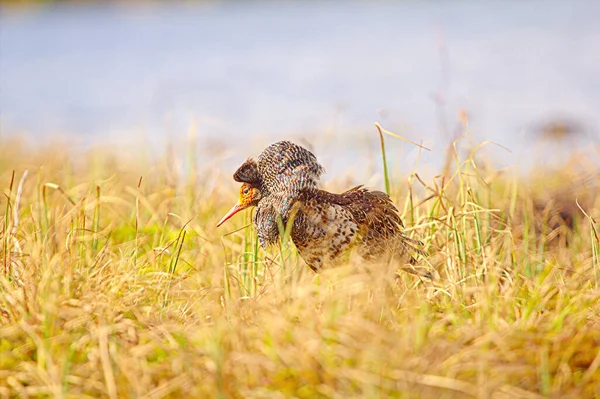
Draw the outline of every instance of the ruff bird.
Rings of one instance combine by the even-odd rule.
[[[386,193],[358,186],[340,194],[331,193],[317,188],[317,182],[325,170],[310,151],[288,140],[269,145],[256,159],[249,159],[240,166],[234,174],[234,180],[243,183],[240,189],[238,201],[216,226],[221,225],[238,212],[252,206],[257,207],[253,220],[261,245],[267,247],[278,242],[283,227],[291,223],[291,238],[300,255],[312,270],[316,271],[339,260],[342,254],[354,247],[362,258],[371,260],[380,259],[385,256],[396,259],[404,264],[415,264],[410,252],[424,253],[414,246],[420,243],[402,234],[403,224],[398,211]],[[402,267],[408,271],[414,271],[413,267]]]

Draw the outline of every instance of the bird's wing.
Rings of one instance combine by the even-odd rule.
[[[400,243],[404,246],[414,249],[410,244],[411,240],[402,233],[403,224],[398,210],[394,205],[388,195],[380,191],[370,190],[360,185],[340,194],[336,194],[316,189],[305,189],[298,198],[304,202],[323,204],[330,204],[341,208],[349,214],[358,227],[358,233],[362,242],[365,253],[372,253],[382,252],[396,243]]]

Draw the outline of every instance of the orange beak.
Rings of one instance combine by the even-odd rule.
[[[243,205],[238,202],[237,204],[232,207],[222,219],[218,222],[217,227],[221,225],[237,213],[247,208],[248,207]]]

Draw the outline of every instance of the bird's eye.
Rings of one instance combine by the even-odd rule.
[[[245,195],[248,195],[249,193],[249,189],[247,188],[243,188],[245,189],[241,192]]]

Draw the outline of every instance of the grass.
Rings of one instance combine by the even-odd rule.
[[[393,268],[384,265],[374,268],[354,260],[316,275],[307,268],[287,241],[265,253],[259,247],[248,216],[234,218],[222,230],[213,227],[234,202],[237,189],[227,170],[220,173],[189,162],[182,171],[169,156],[153,165],[97,150],[82,155],[59,146],[30,150],[15,142],[5,142],[0,154],[1,215],[0,320],[0,398],[126,398],[271,398],[286,397],[309,398],[491,398],[592,397],[600,395],[599,243],[597,186],[573,184],[582,174],[575,164],[551,175],[532,173],[525,178],[496,171],[477,162],[476,152],[463,159],[451,153],[455,165],[427,183],[416,173],[409,177],[386,175],[386,183],[407,224],[407,234],[423,241],[430,256],[420,261],[438,275],[432,282],[404,273],[395,279]]]

